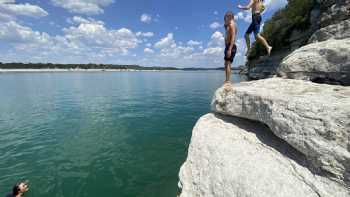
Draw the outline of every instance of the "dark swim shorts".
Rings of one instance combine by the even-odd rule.
[[[256,36],[260,31],[260,27],[262,19],[261,15],[260,13],[256,13],[252,15],[252,22],[248,28],[248,31],[247,29],[246,34],[251,34],[253,31]]]
[[[234,58],[236,54],[237,49],[236,45],[233,45],[231,53],[231,56],[229,57],[227,57],[227,51],[229,50],[230,44],[227,44],[225,48],[225,53],[224,60],[226,61],[230,61],[232,63]]]

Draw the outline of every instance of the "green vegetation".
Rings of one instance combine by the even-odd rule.
[[[273,17],[265,23],[264,28],[262,34],[269,42],[273,46],[274,50],[280,50],[289,46],[290,46],[289,39],[291,34],[294,30],[298,30],[302,31],[307,29],[310,25],[310,14],[313,7],[315,3],[314,0],[288,0],[288,5],[284,8],[275,13]],[[263,55],[266,55],[266,51],[264,47],[259,43],[255,42],[252,47],[251,51],[248,58],[251,60]]]

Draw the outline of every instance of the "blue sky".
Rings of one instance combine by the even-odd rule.
[[[242,39],[251,19],[250,13],[236,9],[238,3],[246,5],[248,0],[233,1],[223,0],[202,1],[196,0],[72,0],[0,0],[0,62],[7,62],[97,63],[110,64],[137,64],[145,66],[205,67],[221,67],[223,63],[223,16],[228,9],[235,13],[238,26],[238,33],[237,44],[239,48],[234,65],[244,64],[245,43]],[[286,0],[265,0],[267,8],[263,16],[263,20],[270,18],[276,11],[286,5]]]

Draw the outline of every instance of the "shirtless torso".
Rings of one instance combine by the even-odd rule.
[[[263,0],[250,0],[249,4],[246,6],[238,5],[237,7],[240,9],[247,10],[251,10],[252,12],[252,22],[250,26],[248,28],[245,34],[245,36],[247,47],[247,51],[246,55],[250,54],[249,53],[250,47],[250,40],[249,35],[254,32],[255,37],[257,41],[261,42],[265,47],[267,51],[269,56],[270,56],[272,48],[268,43],[264,37],[260,35],[260,27],[262,20],[262,18],[261,13],[264,11],[265,7],[263,3]]]
[[[237,30],[237,28],[235,22],[232,20],[230,24],[226,26],[226,30],[225,43],[226,45],[230,45],[232,42],[235,43],[235,40],[231,40],[236,38]]]

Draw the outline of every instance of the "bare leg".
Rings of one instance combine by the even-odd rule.
[[[245,37],[247,48],[246,56],[248,56],[250,49],[250,39],[249,34],[245,34]]]
[[[225,71],[226,77],[225,84],[228,83],[230,83],[231,73],[231,62],[227,61],[225,61]]]
[[[267,42],[266,39],[259,34],[257,34],[256,37],[256,39],[262,43],[265,47],[268,53],[268,56],[270,56],[272,48]]]

